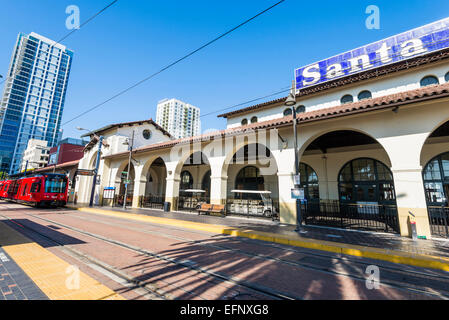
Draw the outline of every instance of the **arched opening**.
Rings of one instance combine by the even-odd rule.
[[[431,206],[448,206],[449,190],[449,152],[441,154],[430,161],[425,167],[423,171],[423,176],[425,187],[427,205]]]
[[[122,172],[118,173],[120,177],[120,182],[119,193],[116,197],[116,201],[115,202],[117,206],[123,206],[125,200],[127,206],[132,206],[134,192],[135,172],[134,166],[131,162],[130,166],[127,164]]]
[[[430,226],[432,235],[439,237],[449,238],[449,147],[449,120],[435,130],[428,138],[423,146],[421,154],[421,162],[423,166],[423,180]]]
[[[433,76],[425,76],[420,82],[420,86],[422,87],[426,87],[431,85],[435,85],[439,84],[439,81],[437,77]]]
[[[358,100],[360,101],[370,99],[372,98],[372,93],[370,91],[366,90],[361,92],[360,92],[358,96]]]
[[[257,123],[258,122],[258,118],[255,116],[251,118],[251,124]]]
[[[340,102],[342,103],[340,104],[346,104],[353,103],[354,101],[354,99],[352,95],[346,95],[342,97]]]
[[[341,203],[358,205],[362,204],[375,205],[394,205],[396,198],[394,188],[393,176],[388,167],[381,162],[373,159],[365,158],[361,158],[350,161],[342,168],[339,175],[339,197]]]
[[[194,211],[200,207],[203,203],[210,203],[210,172],[211,170],[209,162],[207,158],[201,151],[191,154],[190,157],[185,161],[181,170],[180,177],[179,196],[178,209],[182,211]],[[208,174],[209,178],[209,186],[203,184]]]
[[[298,114],[307,112],[306,111],[306,107],[303,105],[298,106],[296,109],[296,113]]]
[[[141,207],[148,208],[159,209],[163,209],[163,205],[165,201],[166,181],[167,175],[167,171],[165,163],[163,159],[159,157],[151,163],[151,164],[146,175],[145,193],[141,201]]]
[[[300,163],[300,174],[301,188],[304,188],[305,198],[309,202],[316,202],[320,200],[319,187],[319,181],[318,176],[313,168],[308,165],[304,163]]]
[[[388,232],[399,233],[399,225],[393,177],[389,168],[390,160],[385,150],[374,138],[361,132],[350,130],[338,130],[321,135],[309,143],[302,156],[301,161],[314,164],[314,170],[306,167],[301,174],[301,181],[305,192],[306,200],[303,206],[303,216],[306,224],[352,229]],[[305,184],[306,177],[312,182],[310,187]]]
[[[211,182],[211,169],[204,174],[201,185],[201,189],[205,191],[205,196],[206,198],[210,198]]]
[[[269,149],[265,145],[253,143],[243,146],[235,153],[227,166],[228,186],[226,207],[228,215],[244,215],[250,217],[256,217],[273,218],[278,216],[279,208],[279,190],[276,163]]]
[[[283,115],[285,116],[283,117],[289,116],[293,115],[291,114],[293,113],[291,108],[287,108],[286,110],[285,108]]]
[[[241,125],[244,126],[248,125],[248,121],[246,118],[241,121]]]

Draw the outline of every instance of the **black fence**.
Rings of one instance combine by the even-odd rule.
[[[140,207],[142,208],[161,209],[161,210],[164,208],[165,196],[146,196],[140,198]]]
[[[279,211],[278,207],[273,200],[259,201],[261,200],[253,200],[231,199],[227,199],[226,206],[226,215],[235,215],[251,217],[268,218],[274,220],[278,219],[279,215],[278,213]]]
[[[391,233],[400,233],[397,206],[393,205],[357,204],[344,204],[337,201],[318,201],[316,202],[309,202],[302,205],[303,222],[307,225],[313,225],[326,226],[340,228]]]
[[[428,207],[429,221],[432,235],[447,238],[449,238],[449,207],[442,206],[440,207]]]

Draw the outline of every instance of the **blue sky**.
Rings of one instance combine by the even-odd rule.
[[[202,115],[275,92],[290,85],[294,75],[294,69],[360,46],[449,16],[449,0],[428,0],[386,1],[382,0],[316,1],[287,0],[282,4],[223,39],[153,79],[89,114],[63,127],[65,137],[77,137],[81,134],[74,127],[81,126],[92,129],[112,123],[156,118],[156,103],[161,99],[174,97],[200,107]],[[119,0],[119,2],[62,43],[75,52],[63,118],[64,122],[140,80],[276,2],[276,0],[217,1],[195,0],[187,1]],[[6,75],[13,47],[19,32],[36,32],[57,41],[69,32],[65,27],[66,7],[72,3],[80,7],[82,22],[112,1],[104,0],[0,0],[0,74]],[[378,5],[381,13],[381,30],[369,30],[365,28],[367,5]],[[225,120],[213,115],[202,117],[202,130],[225,128]]]

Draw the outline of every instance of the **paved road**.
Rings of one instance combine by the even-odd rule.
[[[352,257],[247,239],[233,237],[174,227],[128,220],[65,209],[37,209],[4,202],[0,204],[0,218],[13,228],[70,263],[78,266],[83,271],[128,299],[198,299],[202,300],[219,299],[234,300],[269,299],[449,299],[449,274],[441,271],[427,270],[384,262]],[[371,264],[380,268],[380,288],[369,290],[366,285],[366,270]]]

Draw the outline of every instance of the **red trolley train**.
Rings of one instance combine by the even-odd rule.
[[[60,207],[65,206],[67,202],[68,184],[68,179],[66,175],[58,174],[38,174],[19,178],[11,178],[10,180],[0,181],[0,198],[3,199],[29,205],[33,205],[37,207],[42,206]]]

